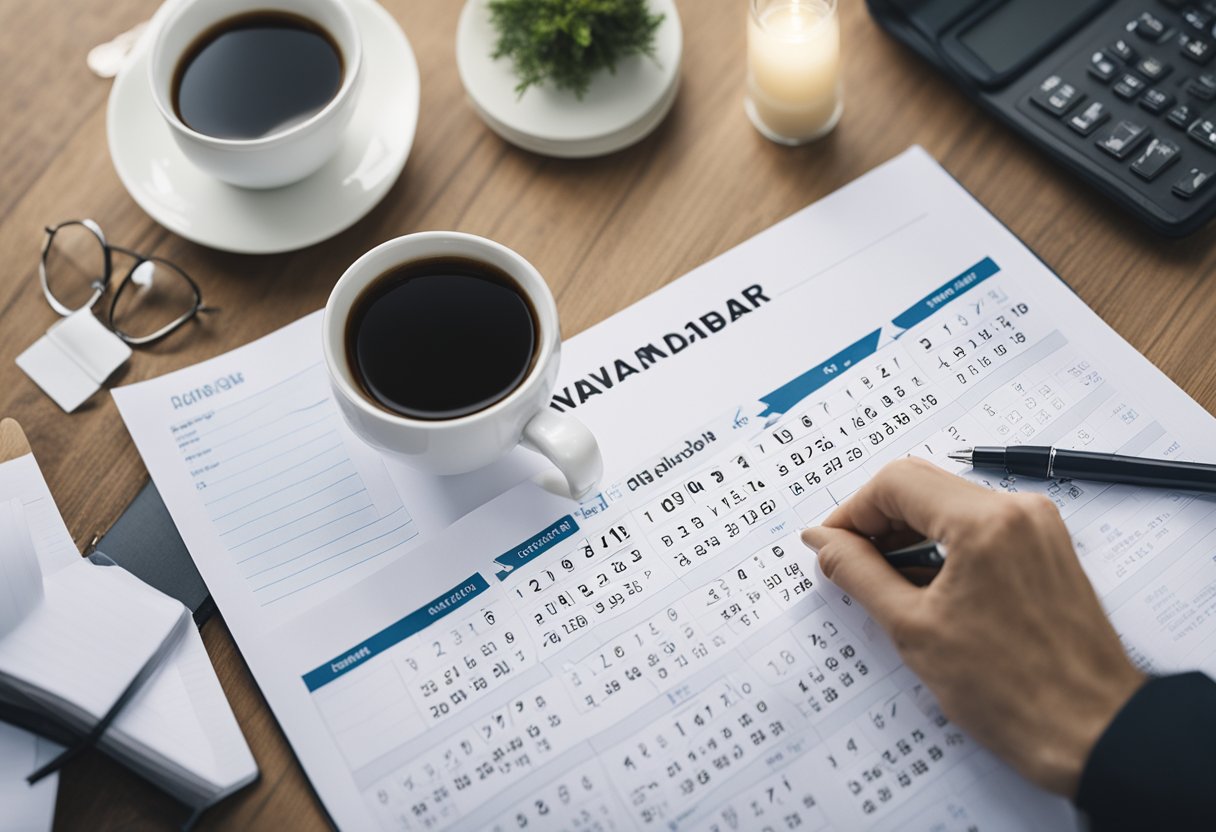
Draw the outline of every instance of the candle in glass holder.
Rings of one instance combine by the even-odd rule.
[[[747,113],[756,128],[770,140],[787,144],[801,144],[823,136],[836,125],[843,109],[839,60],[839,25],[835,0],[749,0],[747,97],[745,103]]]

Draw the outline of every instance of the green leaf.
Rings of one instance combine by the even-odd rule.
[[[572,90],[580,100],[589,88],[595,73],[605,69],[611,72],[622,59],[635,54],[643,54],[653,58],[655,33],[665,17],[650,12],[647,0],[489,0],[491,21],[499,36],[491,56],[510,58],[518,81],[516,92],[521,95],[531,86],[548,83],[559,89]]]
[[[582,47],[590,46],[592,34],[591,23],[585,20],[582,20],[575,23],[573,27],[573,34],[575,42]]]

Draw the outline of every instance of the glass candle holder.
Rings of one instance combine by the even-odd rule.
[[[823,136],[834,128],[843,111],[839,50],[839,24],[836,0],[749,0],[747,92],[744,109],[760,134],[775,142],[792,145],[802,144]]]

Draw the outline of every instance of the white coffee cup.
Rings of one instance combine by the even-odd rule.
[[[458,232],[421,232],[393,239],[367,252],[351,265],[334,286],[325,308],[323,324],[323,351],[331,385],[343,416],[355,434],[374,447],[396,455],[415,468],[439,475],[463,473],[489,465],[519,444],[545,455],[565,476],[572,497],[579,498],[590,492],[603,474],[600,450],[592,433],[573,416],[552,410],[548,404],[556,381],[560,355],[560,330],[555,301],[544,279],[529,262],[513,250],[485,238]],[[487,264],[511,277],[526,295],[536,316],[537,338],[531,369],[520,384],[503,398],[478,412],[454,418],[437,420],[413,419],[387,409],[368,396],[355,378],[346,350],[348,323],[354,303],[368,285],[403,263],[438,257],[455,257]]]
[[[154,33],[148,65],[153,100],[182,152],[198,167],[221,180],[237,186],[260,189],[278,187],[301,180],[319,169],[337,150],[354,111],[361,77],[362,47],[357,24],[345,0],[181,0]],[[247,12],[284,11],[314,21],[332,36],[343,56],[343,81],[336,95],[322,110],[303,121],[257,139],[227,139],[210,136],[190,128],[177,115],[172,102],[174,77],[181,58],[203,33],[221,21]]]

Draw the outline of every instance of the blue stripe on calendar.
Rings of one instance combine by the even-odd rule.
[[[999,272],[999,267],[991,258],[986,257],[969,269],[942,285],[891,320],[895,326],[906,330],[921,322],[945,305]]]
[[[475,574],[430,602],[395,622],[321,666],[303,675],[303,680],[309,692],[314,691],[424,629],[465,604],[489,588],[487,581],[479,572]]]
[[[766,417],[788,412],[793,406],[825,385],[838,375],[877,351],[881,334],[881,328],[868,334],[846,348],[760,399],[765,406],[760,415]],[[944,306],[999,272],[999,266],[988,256],[969,269],[943,284],[892,319],[892,324],[899,329],[906,330],[923,321]]]
[[[499,581],[505,580],[512,572],[572,535],[578,531],[579,527],[572,515],[565,515],[545,529],[517,545],[505,553],[495,558],[495,562],[502,568],[495,574]]]
[[[830,358],[798,376],[776,390],[759,399],[766,406],[760,415],[764,417],[785,413],[796,404],[822,387],[838,375],[876,351],[881,331],[876,329]]]

